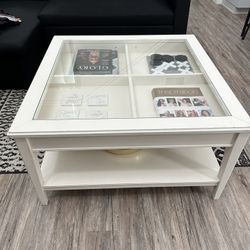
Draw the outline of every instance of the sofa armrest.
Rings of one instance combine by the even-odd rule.
[[[185,34],[186,32],[189,14],[190,0],[168,0],[169,4],[173,10],[174,12],[174,33],[177,34]]]

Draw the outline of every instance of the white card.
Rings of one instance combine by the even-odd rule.
[[[67,119],[78,119],[79,115],[79,110],[59,110],[56,114],[56,119],[66,120]]]
[[[107,111],[99,110],[89,110],[85,112],[85,117],[88,119],[107,119],[108,117],[108,113]]]
[[[61,102],[61,105],[64,106],[80,106],[82,105],[83,97],[82,95],[75,93],[70,93],[72,94],[64,95],[64,96]]]
[[[89,95],[88,98],[88,102],[87,100],[88,106],[107,106],[108,104],[108,95],[104,94],[99,94],[101,95]]]

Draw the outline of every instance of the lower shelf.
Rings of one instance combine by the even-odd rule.
[[[117,156],[104,151],[76,151],[46,152],[41,169],[44,180],[44,189],[48,190],[79,189],[92,189],[136,187],[152,187],[175,186],[203,186],[216,185],[218,182],[217,173],[218,175],[219,166],[211,148],[179,148],[177,149],[159,149],[141,150],[137,153],[126,156]]]

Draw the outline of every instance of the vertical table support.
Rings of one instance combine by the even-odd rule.
[[[38,160],[32,150],[29,142],[28,139],[20,138],[16,138],[15,140],[19,150],[21,154],[26,167],[29,174],[38,196],[42,204],[43,205],[47,205],[48,201],[47,196],[43,188],[43,180]]]
[[[242,40],[244,40],[247,33],[250,27],[250,9],[249,9],[246,20],[245,21],[244,27],[243,27],[241,35]]]
[[[249,134],[238,134],[238,135],[232,147],[228,148],[225,149],[225,151],[224,155],[218,175],[219,181],[218,185],[216,187],[214,195],[214,199],[219,199],[220,196],[224,189],[229,178],[240,155],[249,137]]]

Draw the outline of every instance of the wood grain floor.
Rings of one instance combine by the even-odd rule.
[[[38,201],[32,185],[27,175],[0,175],[0,198],[1,202],[0,209],[0,249],[9,250],[15,249],[28,250],[37,249],[41,250],[102,249],[132,249],[137,250],[156,249],[165,250],[169,249],[202,250],[249,249],[250,243],[250,168],[236,168],[225,191],[219,200],[215,201],[211,198],[212,188],[199,187],[193,188],[162,188],[140,189],[98,190],[55,192],[49,192],[50,204],[42,207]]]
[[[62,192],[49,192],[50,202],[48,206],[41,206],[38,200],[28,175],[0,175],[0,250],[7,250],[64,250],[79,249],[83,250],[102,249],[146,250],[156,249],[165,250],[169,249],[184,250],[215,250],[219,249],[246,250],[250,249],[250,168],[236,168],[224,192],[218,202],[212,199],[212,188],[197,187],[193,188],[164,188],[109,190],[72,191]],[[188,33],[194,33],[198,38],[248,112],[250,113],[250,105],[248,101],[250,96],[250,32],[245,41],[239,39],[245,16],[233,15],[227,10],[207,0],[192,0]]]

